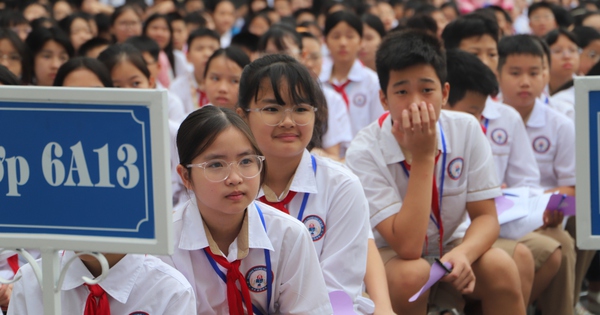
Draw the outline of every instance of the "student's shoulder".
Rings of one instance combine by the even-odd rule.
[[[271,231],[272,227],[277,229],[282,232],[291,232],[295,234],[300,234],[304,232],[306,228],[302,222],[283,212],[271,206],[257,200],[253,202],[253,206],[261,211],[264,217],[267,226],[267,230]]]
[[[166,286],[173,289],[174,292],[176,289],[183,290],[187,290],[192,287],[188,280],[176,269],[155,256],[149,255],[145,255],[143,265],[145,276],[154,281],[161,281],[162,285]]]
[[[187,75],[183,75],[176,77],[171,83],[169,89],[171,91],[178,91],[184,88],[190,88],[189,85],[189,81]]]
[[[316,156],[315,157],[317,164],[317,170],[323,169],[328,173],[328,178],[337,182],[346,181],[346,180],[353,181],[358,181],[358,177],[343,164],[326,157]]]
[[[480,128],[479,125],[480,124],[474,116],[470,114],[463,112],[455,111],[443,110],[440,112],[440,116],[438,120],[443,127],[445,132],[446,131],[461,130],[475,128]]]
[[[546,110],[545,112],[547,120],[547,124],[546,125],[553,129],[556,128],[558,129],[566,127],[574,127],[574,123],[569,117],[555,109],[549,106],[546,106]]]
[[[377,87],[378,88],[374,90],[374,92],[378,92],[379,90],[379,79],[377,73],[373,70],[365,66],[363,66],[363,71],[362,75],[367,79],[368,79],[371,84]]]

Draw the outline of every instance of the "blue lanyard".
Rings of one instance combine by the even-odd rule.
[[[304,193],[304,195],[299,213],[297,217],[298,221],[302,221],[304,212],[307,204],[308,199],[310,195],[310,193]],[[317,164],[316,166],[316,160],[314,156],[312,154],[311,156],[312,165],[313,169],[313,171],[316,175]]]
[[[484,127],[487,135],[488,126],[489,122],[489,120],[490,119],[486,118],[484,120]]]
[[[440,179],[441,184],[439,190],[439,204],[440,220],[441,218],[443,194],[445,176],[446,166],[446,160],[447,156],[446,147],[445,135],[442,127],[441,122],[438,121],[438,125],[440,129],[441,136],[442,142],[442,171],[440,176],[441,180]],[[430,219],[436,226],[439,231],[440,227],[440,223],[436,221],[432,213],[430,213]],[[403,163],[401,161],[400,164],[401,165],[407,178],[410,178],[410,173]]]
[[[272,283],[273,279],[270,255],[270,251],[268,249],[264,249],[264,253],[266,266],[267,282],[267,304],[266,308],[267,312],[266,314],[269,314],[268,310],[270,306],[272,291]],[[225,274],[220,270],[216,261],[204,250],[204,252],[209,262],[214,270],[221,279],[225,282],[227,282]],[[266,233],[267,230],[266,225],[263,214],[257,203],[255,203],[256,208],[260,217],[262,224]],[[253,304],[253,314],[262,314],[258,308]],[[240,285],[246,285],[244,284],[240,283]]]

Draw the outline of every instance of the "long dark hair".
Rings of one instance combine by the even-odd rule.
[[[173,51],[174,50],[173,45],[173,30],[168,17],[164,15],[156,13],[152,15],[145,21],[142,32],[143,35],[148,36],[147,31],[150,24],[154,21],[160,19],[164,19],[169,31],[170,35],[169,43],[163,50],[166,54],[170,63],[171,68],[175,77],[177,74],[175,68],[175,59]]]
[[[21,40],[17,34],[13,31],[7,28],[0,28],[0,40],[7,39],[12,45],[19,55],[21,59],[21,78],[19,78],[24,84],[28,84],[31,79],[31,65],[28,47]]]
[[[111,78],[110,73],[103,63],[95,59],[87,57],[77,57],[72,59],[71,59],[62,65],[58,70],[54,81],[53,86],[63,86],[65,78],[71,73],[76,70],[81,69],[86,69],[90,71],[95,74],[102,83],[104,87],[113,87],[112,79]]]

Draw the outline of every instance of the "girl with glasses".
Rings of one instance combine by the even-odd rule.
[[[371,301],[362,297],[362,286],[366,265],[369,224],[367,201],[358,178],[341,165],[326,158],[310,155],[309,150],[320,145],[321,136],[325,128],[328,113],[325,98],[318,82],[311,75],[308,69],[291,56],[280,54],[273,54],[260,58],[245,67],[240,83],[238,113],[244,117],[256,138],[258,146],[265,156],[267,168],[262,190],[259,194],[260,199],[303,223],[310,234],[320,261],[328,292],[343,291],[348,295],[359,313],[373,313],[373,305]]]
[[[195,289],[198,314],[266,314],[270,313],[291,314],[331,314],[332,312],[317,258],[307,231],[299,222],[265,204],[255,201],[264,174],[263,157],[249,128],[235,112],[214,106],[206,106],[191,113],[182,123],[177,134],[177,146],[180,163],[177,170],[190,195],[190,201],[177,208],[174,214],[175,250],[173,255],[162,259],[182,272]]]

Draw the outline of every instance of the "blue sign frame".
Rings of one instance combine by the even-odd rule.
[[[575,109],[576,115],[575,119],[576,131],[576,161],[577,169],[576,173],[577,179],[576,186],[577,192],[576,196],[577,210],[576,220],[577,226],[577,246],[582,249],[600,249],[600,166],[599,162],[600,150],[600,78],[592,77],[575,78]]]
[[[20,87],[0,87],[0,214],[0,247],[48,248],[107,252],[171,254],[171,213],[168,114],[166,91],[147,90]]]

